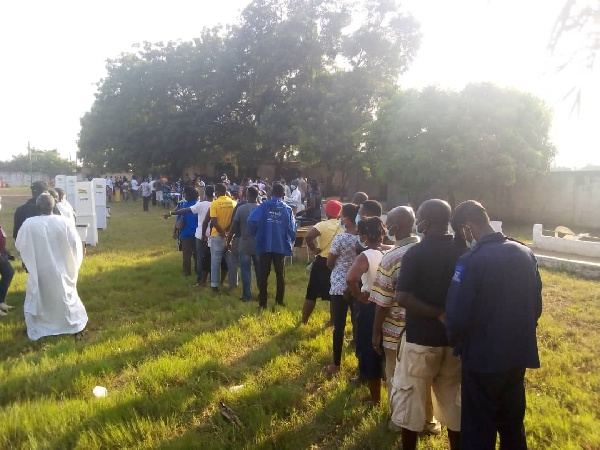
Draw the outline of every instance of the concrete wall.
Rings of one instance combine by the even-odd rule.
[[[563,172],[551,172],[545,177],[516,185],[506,189],[491,199],[486,200],[485,205],[495,216],[501,217],[506,221],[518,221],[523,222],[546,223],[554,225],[563,225],[586,229],[600,229],[600,171],[565,171]]]
[[[33,172],[33,179],[31,178],[31,174],[28,172],[0,172],[0,182],[3,186],[6,184],[10,187],[30,186],[33,181],[43,181],[48,182],[49,178],[45,175],[41,173],[37,172]]]
[[[513,186],[501,188],[491,195],[483,196],[480,191],[468,192],[468,186],[462,186],[466,190],[457,197],[457,202],[471,198],[482,202],[492,217],[498,218],[506,222],[546,223],[550,226],[563,225],[585,231],[600,229],[600,170],[588,171],[564,171],[550,172],[545,176],[520,182]],[[412,202],[416,205],[429,198],[445,198],[445,193],[434,186],[428,190],[409,197],[403,193],[402,180],[388,180],[388,207]]]

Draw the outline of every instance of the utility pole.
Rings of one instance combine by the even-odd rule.
[[[34,184],[33,183],[33,174],[32,163],[32,159],[30,143],[28,140],[28,144],[27,146],[29,158],[30,166],[30,185]]]

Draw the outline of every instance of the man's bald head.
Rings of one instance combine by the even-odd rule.
[[[366,201],[370,198],[368,196],[366,193],[362,192],[357,192],[353,195],[351,203],[360,206]]]
[[[405,239],[411,235],[415,221],[415,214],[412,208],[407,206],[399,206],[394,208],[387,213],[386,226],[389,232],[395,236],[397,240]]]
[[[445,234],[447,231],[451,216],[451,207],[446,201],[439,199],[431,199],[422,203],[417,212],[417,224],[424,222],[426,223],[420,227],[419,231],[434,234]]]

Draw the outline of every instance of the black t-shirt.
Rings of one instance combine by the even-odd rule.
[[[13,237],[15,239],[17,238],[18,232],[24,222],[28,218],[38,216],[39,212],[36,203],[37,197],[35,198],[31,198],[23,205],[19,206],[16,210],[14,214],[14,218]]]
[[[411,293],[420,300],[430,305],[445,309],[445,303],[448,289],[452,280],[457,260],[464,251],[464,248],[458,247],[454,242],[453,236],[449,235],[441,236],[426,236],[420,243],[413,246],[403,257],[399,275],[396,286],[396,291]],[[444,325],[436,318],[423,317],[406,311],[406,341],[425,346],[440,347],[449,346]]]
[[[313,219],[320,220],[322,214],[321,209],[322,197],[320,192],[312,192],[309,196],[309,205],[314,202],[314,207],[308,209],[305,217]]]

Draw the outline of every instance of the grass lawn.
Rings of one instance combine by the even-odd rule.
[[[17,271],[6,302],[18,306],[6,317],[0,318],[0,449],[56,448],[236,448],[401,448],[400,438],[386,429],[387,404],[371,410],[361,404],[367,388],[353,389],[347,382],[357,365],[351,348],[345,348],[342,376],[329,380],[320,369],[331,359],[331,329],[323,327],[328,315],[326,304],[319,303],[309,326],[298,326],[307,279],[302,257],[287,269],[286,308],[259,314],[255,304],[241,304],[238,295],[213,294],[180,277],[181,259],[170,236],[174,220],[164,221],[157,207],[144,214],[140,202],[113,205],[108,231],[100,231],[100,246],[89,249],[79,278],[79,291],[90,318],[84,341],[76,341],[72,336],[52,337],[31,343],[26,337],[22,314],[26,275],[15,262]],[[539,327],[542,369],[527,374],[528,404],[526,422],[530,447],[543,449],[600,448],[600,357],[600,291],[598,283],[544,271],[544,312]],[[4,197],[0,222],[12,236],[12,212],[26,198]],[[244,426],[237,427],[221,419],[217,405],[221,399],[236,412]],[[422,448],[447,448],[445,437],[422,438]],[[96,384],[108,388],[107,398],[95,398],[91,391]],[[235,385],[244,385],[240,392],[229,391]]]

